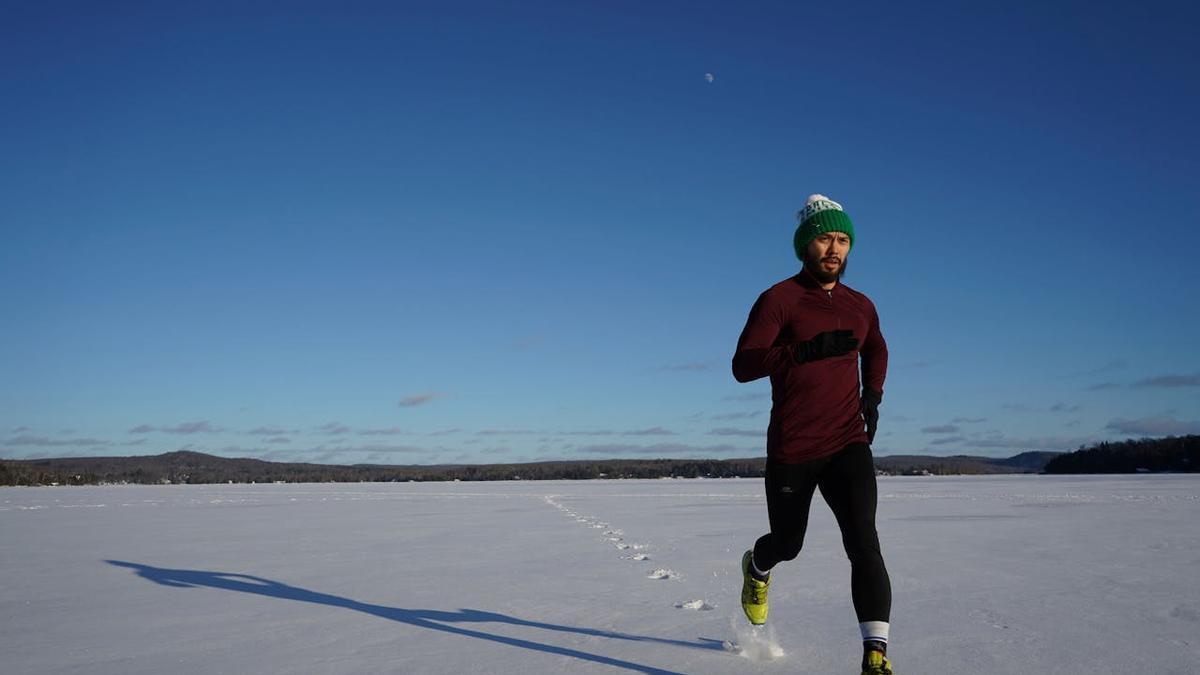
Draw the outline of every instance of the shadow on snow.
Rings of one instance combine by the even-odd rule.
[[[234,573],[162,568],[122,561],[106,560],[109,564],[134,570],[140,576],[161,585],[180,588],[207,587],[344,608],[415,626],[557,655],[566,656],[654,675],[679,675],[671,671],[563,647],[483,632],[455,624],[498,623],[621,640],[658,643],[691,648],[722,650],[720,641],[705,639],[693,642],[537,622],[483,610],[461,609],[455,612],[423,609],[409,609],[371,604],[309,590],[254,576]]]

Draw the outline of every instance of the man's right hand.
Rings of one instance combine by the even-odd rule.
[[[853,336],[853,331],[846,329],[840,329],[817,334],[810,340],[793,345],[792,354],[796,363],[801,364],[831,357],[841,356],[849,353],[858,347],[858,339]]]

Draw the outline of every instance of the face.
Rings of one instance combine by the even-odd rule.
[[[823,283],[832,283],[838,281],[845,272],[847,259],[850,249],[850,239],[847,234],[840,232],[831,232],[817,235],[808,245],[805,251],[804,266],[814,278]]]

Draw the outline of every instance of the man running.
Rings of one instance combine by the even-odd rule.
[[[864,295],[840,283],[855,236],[852,223],[839,204],[817,193],[806,200],[794,238],[795,251],[803,266],[800,273],[763,291],[751,310],[731,364],[735,379],[744,383],[769,375],[772,387],[772,407],[767,437],[766,494],[770,532],[760,537],[742,559],[742,606],[752,625],[767,621],[770,571],[778,562],[795,559],[802,547],[813,493],[818,488],[836,518],[852,568],[851,593],[864,644],[863,675],[891,675],[887,653],[891,590],[875,527],[877,491],[870,444],[875,436],[888,356],[874,304]],[[859,373],[860,355],[862,364],[861,393]]]

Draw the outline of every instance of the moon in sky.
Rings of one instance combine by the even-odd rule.
[[[706,73],[704,77],[705,77],[705,79],[708,83],[712,83],[715,79],[713,73]]]

